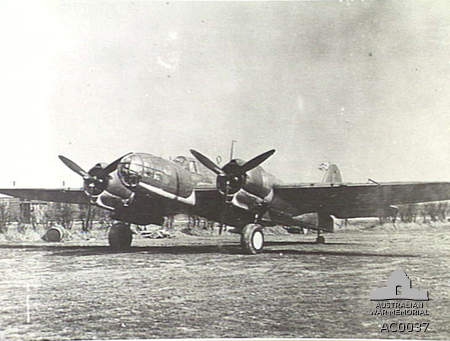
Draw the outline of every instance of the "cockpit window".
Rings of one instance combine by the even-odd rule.
[[[192,161],[189,162],[189,170],[191,173],[195,173],[198,174],[198,171],[196,162],[192,160]]]
[[[170,181],[171,176],[171,172],[166,169],[165,161],[159,158],[151,156],[144,155],[142,156],[143,162],[143,181],[151,183],[155,182],[167,185]]]
[[[145,166],[144,173],[143,175],[147,177],[153,177],[153,169],[146,167]]]
[[[163,175],[159,172],[155,172],[153,178],[155,180],[159,182],[162,182],[163,180]]]
[[[173,161],[173,162],[178,164],[182,166],[183,166],[186,161],[186,158],[183,156],[177,156]]]
[[[140,179],[140,175],[142,174],[143,168],[142,159],[135,154],[133,154],[123,159],[118,166],[119,174],[125,184],[129,186],[136,186]]]

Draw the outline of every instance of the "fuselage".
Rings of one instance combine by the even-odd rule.
[[[100,194],[91,197],[91,201],[98,206],[113,211],[112,218],[138,224],[162,224],[164,216],[179,213],[196,214],[212,220],[224,222],[229,225],[236,226],[244,225],[253,220],[257,214],[260,220],[269,226],[274,223],[295,224],[292,218],[295,213],[295,209],[274,194],[273,186],[281,182],[260,166],[249,171],[245,176],[241,187],[232,196],[226,216],[221,215],[222,207],[217,207],[218,200],[214,200],[214,206],[204,202],[198,202],[203,199],[196,196],[196,191],[209,190],[218,187],[217,196],[222,196],[219,183],[215,184],[215,176],[193,159],[181,156],[176,158],[172,161],[148,153],[133,153],[124,157],[120,162],[116,170],[110,174],[107,186]]]

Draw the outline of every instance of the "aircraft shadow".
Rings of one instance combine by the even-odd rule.
[[[279,254],[281,253],[285,255],[302,255],[333,256],[339,256],[362,257],[387,257],[402,258],[419,257],[423,257],[422,255],[412,254],[406,254],[384,253],[366,252],[344,251],[322,250],[294,250],[290,249],[286,250],[278,249],[276,250],[264,249],[263,253],[272,254]]]
[[[59,244],[51,245],[0,245],[0,249],[21,249],[28,252],[45,251],[52,252],[46,256],[86,256],[112,254],[142,253],[155,254],[192,254],[215,253],[241,254],[239,244],[223,245],[187,245],[165,246],[133,246],[125,250],[115,250],[106,245],[105,246],[73,245],[63,245]]]
[[[234,244],[210,245],[192,245],[158,246],[133,246],[126,250],[116,250],[112,249],[108,246],[90,246],[68,245],[0,245],[0,249],[20,249],[31,252],[41,250],[51,252],[46,256],[79,257],[97,255],[141,253],[154,254],[178,254],[182,255],[197,254],[218,254],[241,255],[242,251],[238,243]],[[267,254],[302,255],[333,256],[366,257],[393,257],[398,258],[421,257],[421,255],[413,254],[379,253],[373,252],[347,251],[339,251],[322,249],[320,250],[308,250],[280,249],[272,250],[269,248],[265,248],[262,254]],[[296,245],[300,244],[307,245],[319,245],[313,242],[266,242],[267,247],[278,245]],[[325,247],[327,245],[346,245],[346,243],[328,243],[320,246]]]
[[[319,245],[314,241],[265,241],[264,245],[267,246],[274,246],[281,245],[279,246],[288,245]],[[328,241],[323,245],[361,245],[357,243],[335,242],[328,242]]]

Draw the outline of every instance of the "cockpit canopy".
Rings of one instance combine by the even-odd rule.
[[[122,181],[126,186],[135,187],[139,182],[143,173],[143,169],[144,165],[142,158],[137,154],[132,154],[122,159],[118,166],[118,170],[119,176]]]
[[[186,157],[187,156],[178,156],[174,158],[173,162],[179,165],[183,168],[191,173],[200,174],[197,164],[197,162],[195,159]]]

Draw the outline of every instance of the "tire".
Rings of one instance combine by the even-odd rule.
[[[316,239],[316,243],[321,244],[325,244],[325,237],[323,236],[318,236]]]
[[[122,250],[130,248],[132,240],[132,232],[128,224],[122,223],[114,223],[110,228],[108,232],[108,239],[110,247],[115,250]]]
[[[61,242],[65,235],[64,230],[62,227],[56,226],[57,227],[52,227],[48,229],[42,238],[44,240],[48,242]]]
[[[256,224],[247,224],[243,229],[241,233],[241,246],[243,250],[246,254],[256,254],[262,252],[264,245],[264,241],[263,226]]]

